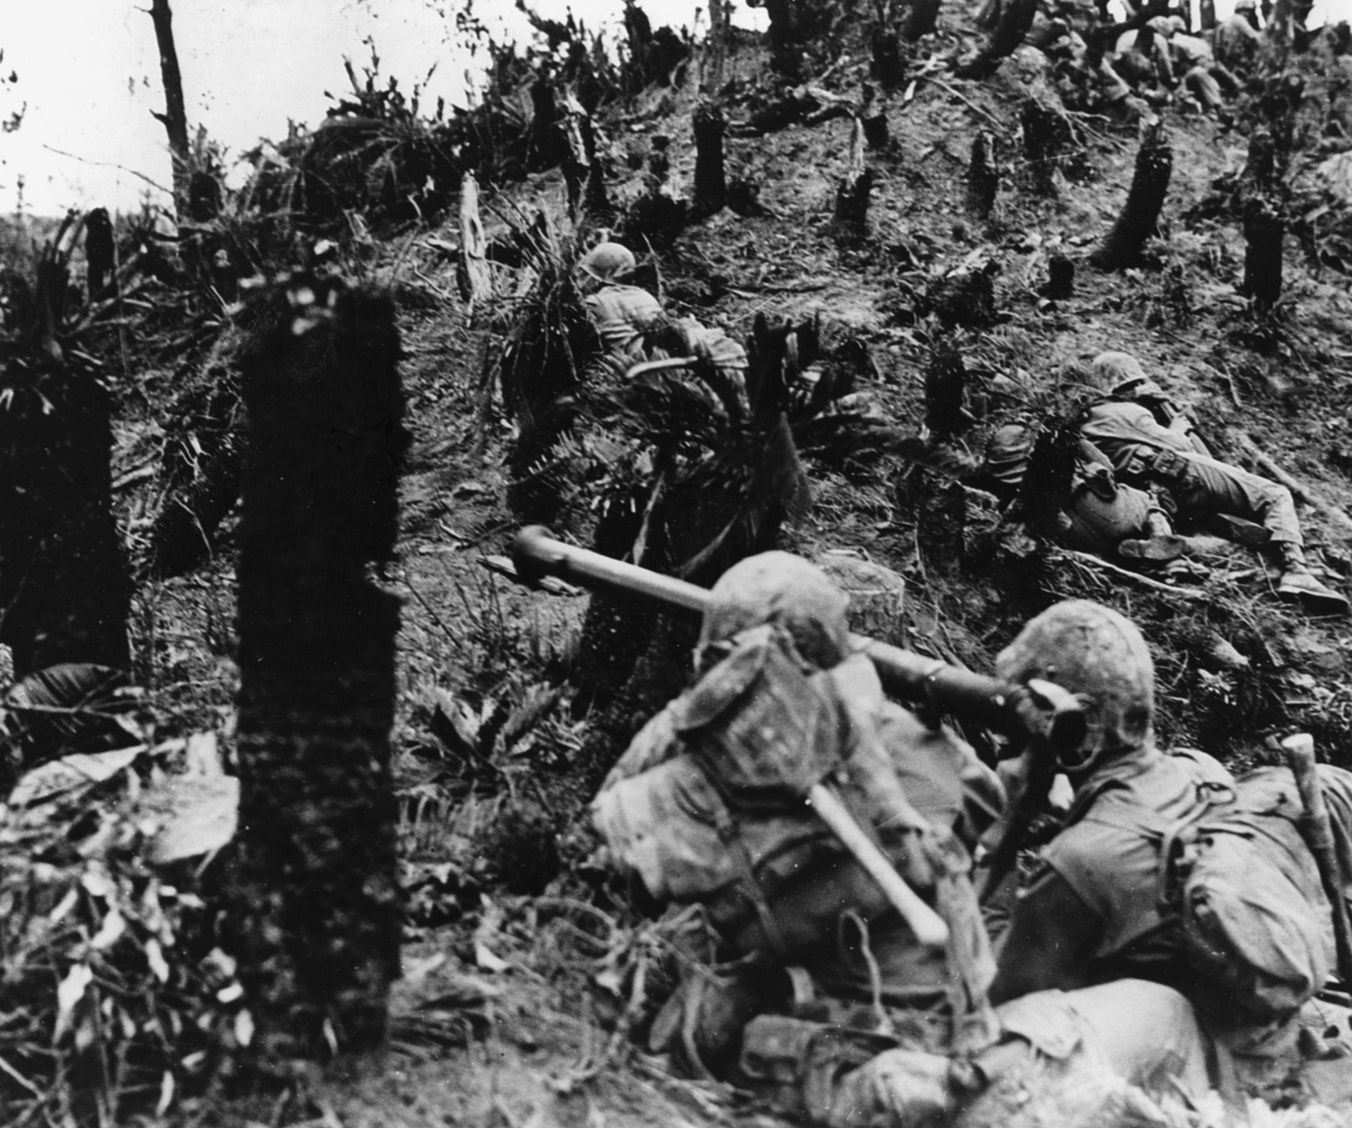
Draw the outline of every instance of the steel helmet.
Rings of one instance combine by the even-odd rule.
[[[770,551],[746,558],[729,568],[711,588],[696,652],[697,665],[701,665],[706,649],[751,628],[771,623],[786,630],[801,656],[818,668],[832,667],[844,658],[848,648],[847,599],[820,568],[795,555],[780,551]]]
[[[1061,754],[1057,766],[1069,775],[1084,774],[1104,759],[1141,747],[1151,740],[1154,705],[1154,664],[1142,634],[1128,619],[1107,607],[1088,600],[1068,600],[1057,603],[1028,622],[1018,636],[996,657],[996,670],[1000,677],[1023,684],[1034,678],[1047,680],[1083,698],[1088,730],[1079,748]]]
[[[603,241],[586,253],[579,263],[580,269],[591,278],[603,284],[609,284],[628,276],[635,270],[637,264],[634,254],[622,244],[612,241]]]
[[[1130,390],[1138,385],[1150,382],[1149,378],[1138,360],[1130,354],[1118,351],[1107,351],[1096,356],[1091,363],[1090,370],[1091,382],[1101,391],[1113,394],[1120,394]]]
[[[1019,423],[1010,423],[997,428],[987,441],[984,458],[984,466],[991,478],[1009,487],[1017,487],[1022,483],[1034,445],[1035,433],[1032,427]]]

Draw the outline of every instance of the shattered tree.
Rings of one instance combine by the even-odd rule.
[[[172,27],[173,16],[168,0],[152,0],[149,12],[154,27],[159,55],[162,82],[165,96],[165,112],[153,112],[153,116],[164,126],[173,167],[173,181],[176,212],[181,217],[186,216],[190,193],[191,171],[191,155],[182,78]]]
[[[1172,150],[1161,123],[1157,120],[1144,126],[1142,139],[1136,158],[1133,177],[1126,201],[1118,218],[1100,245],[1090,257],[1091,264],[1102,271],[1119,270],[1139,264],[1146,241],[1158,233],[1158,224],[1172,173]]]
[[[393,303],[388,297],[295,278],[265,297],[283,316],[243,359],[244,390],[252,431],[245,483],[239,570],[239,713],[240,837],[228,893],[241,972],[257,1031],[250,1051],[262,1069],[377,1046],[384,1038],[388,987],[398,973],[399,921],[390,747],[395,694],[394,642],[399,620],[398,599],[368,577],[392,555],[397,529],[397,474],[404,433]]]

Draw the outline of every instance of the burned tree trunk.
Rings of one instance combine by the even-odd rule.
[[[1172,151],[1161,122],[1146,124],[1136,160],[1132,183],[1122,211],[1100,246],[1090,257],[1091,264],[1102,271],[1118,270],[1139,264],[1146,241],[1157,233],[1159,218],[1167,192],[1172,170]]]
[[[1056,191],[1055,175],[1060,166],[1061,154],[1068,140],[1068,129],[1063,118],[1036,98],[1028,98],[1023,101],[1020,113],[1028,180],[1035,192],[1046,195],[1054,195]]]
[[[839,232],[848,237],[862,237],[867,231],[867,216],[874,174],[865,162],[865,150],[864,129],[861,120],[856,117],[852,130],[849,159],[844,179],[837,190],[834,217]]]
[[[1251,136],[1247,159],[1242,181],[1242,206],[1243,228],[1246,246],[1243,291],[1252,299],[1254,312],[1261,316],[1271,311],[1280,298],[1283,282],[1283,245],[1286,232],[1286,203],[1274,140],[1268,129],[1259,127]]]
[[[868,147],[872,150],[882,150],[887,148],[890,142],[890,133],[885,102],[878,97],[873,87],[866,83],[863,88],[863,95],[859,118]]]
[[[279,324],[258,338],[243,358],[243,388],[251,423],[250,458],[245,480],[239,573],[239,755],[241,836],[228,890],[240,969],[257,1032],[247,1050],[261,1072],[376,1046],[384,1039],[388,988],[398,973],[399,919],[389,735],[395,699],[394,642],[399,620],[398,599],[369,579],[392,555],[397,526],[397,467],[404,440],[394,305],[388,298],[298,276],[264,297]]]
[[[561,123],[561,128],[564,140],[564,157],[562,169],[567,192],[569,217],[576,222],[583,188],[586,184],[591,171],[588,149],[583,133],[583,122],[589,123],[588,115],[569,91],[565,95]]]
[[[91,303],[103,295],[110,281],[114,281],[116,249],[111,222],[106,208],[99,207],[91,210],[85,217],[85,249],[87,272],[87,295]]]
[[[1204,33],[1213,30],[1217,25],[1217,20],[1215,0],[1199,0],[1199,30]]]
[[[878,25],[872,31],[870,43],[872,60],[871,69],[873,77],[886,89],[894,89],[900,86],[905,78],[905,63],[901,54],[898,33],[894,30]]]
[[[915,43],[925,35],[934,32],[942,0],[912,0],[902,27],[902,38],[909,43]]]
[[[190,145],[181,72],[172,27],[172,12],[168,0],[152,0],[149,12],[155,30],[165,97],[165,113],[153,112],[153,116],[165,127],[173,168],[173,181],[176,212],[181,217],[185,216],[190,195],[191,163]]]
[[[723,144],[726,127],[726,120],[718,100],[706,98],[699,102],[693,114],[693,130],[696,149],[696,161],[694,174],[692,208],[695,215],[701,218],[715,214],[725,206],[727,194]]]
[[[548,69],[546,67],[531,85],[530,92],[533,110],[530,128],[530,154],[526,165],[532,171],[539,171],[557,166],[566,159],[567,147],[560,126],[562,116]]]
[[[1000,175],[994,157],[995,138],[987,131],[983,130],[978,132],[973,142],[970,161],[966,179],[966,207],[968,212],[975,217],[983,220],[989,218],[999,189]]]
[[[1039,292],[1041,296],[1050,300],[1065,300],[1074,296],[1074,285],[1075,269],[1074,262],[1064,254],[1056,253],[1050,257],[1048,264],[1048,279]]]
[[[109,394],[94,372],[51,358],[12,358],[0,379],[0,605],[0,641],[11,647],[15,677],[64,662],[92,663],[124,669],[130,664],[127,631],[130,585],[112,510],[110,455],[112,443]]]

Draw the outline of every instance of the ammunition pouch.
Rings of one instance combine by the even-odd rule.
[[[738,1071],[743,1079],[768,1099],[775,1111],[785,1116],[820,1123],[826,1121],[842,1077],[899,1043],[895,1036],[781,1015],[760,1015],[745,1027]]]
[[[1141,445],[1133,451],[1123,469],[1124,476],[1140,480],[1152,480],[1175,484],[1183,478],[1189,467],[1189,461],[1182,453],[1172,450]]]

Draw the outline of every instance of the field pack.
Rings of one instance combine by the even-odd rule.
[[[1304,812],[1293,776],[1285,767],[1260,768],[1235,781],[1233,799],[1204,806],[1165,833],[1161,857],[1161,895],[1165,916],[1177,915],[1185,958],[1197,975],[1195,1002],[1225,1021],[1279,1021],[1291,1016],[1321,988],[1336,962],[1331,913],[1316,864],[1303,839],[1300,824]],[[1318,771],[1334,828],[1344,890],[1352,873],[1352,774],[1323,766]]]

